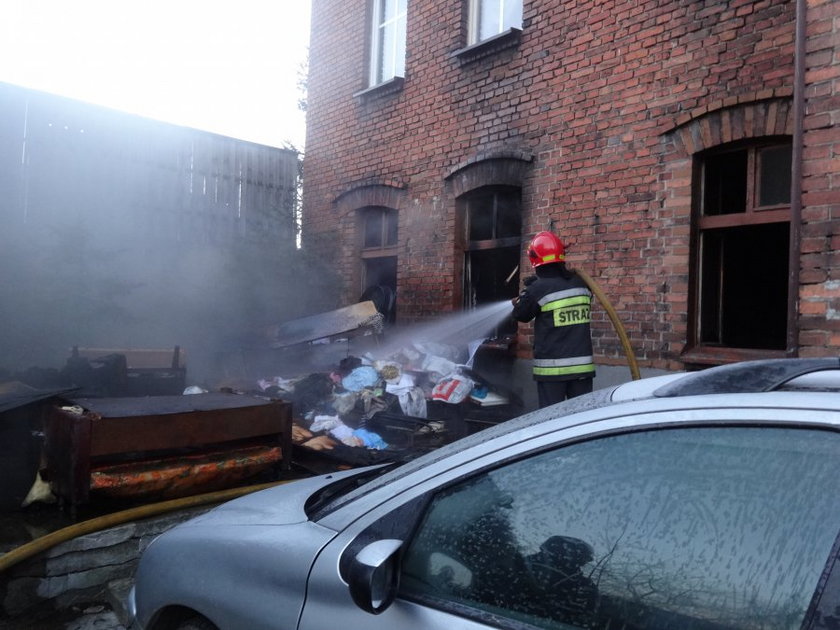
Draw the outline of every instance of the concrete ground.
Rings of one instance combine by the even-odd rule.
[[[513,385],[521,392],[526,412],[538,408],[536,385],[531,376],[531,362],[527,360],[517,360],[513,368]],[[624,366],[609,366],[599,365],[596,369],[596,376],[594,382],[594,389],[601,389],[632,381],[632,376],[629,368]],[[668,373],[667,371],[644,368],[640,370],[641,378],[651,377]]]
[[[83,609],[73,609],[59,612],[39,620],[16,620],[12,622],[0,621],[0,630],[127,630],[117,617],[116,613],[103,604],[87,606]]]

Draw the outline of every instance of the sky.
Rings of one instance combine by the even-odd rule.
[[[306,59],[309,35],[310,0],[0,0],[0,81],[68,97],[172,123],[276,147],[290,144],[302,150],[305,138],[305,116],[297,106],[302,94],[298,86]]]

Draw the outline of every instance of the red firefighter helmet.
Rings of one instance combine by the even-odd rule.
[[[545,231],[535,235],[528,249],[528,256],[533,268],[539,267],[544,264],[561,262],[565,261],[565,248],[563,243],[555,234]]]

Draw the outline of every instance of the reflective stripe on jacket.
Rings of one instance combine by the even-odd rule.
[[[575,275],[570,278],[560,276],[540,277],[523,289],[518,302],[514,307],[513,315],[517,320],[526,322],[534,319],[534,351],[533,374],[536,380],[565,380],[595,376],[595,366],[593,362],[590,326],[591,292],[579,276]]]

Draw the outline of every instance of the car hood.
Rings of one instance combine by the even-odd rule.
[[[308,521],[305,509],[307,501],[315,494],[333,484],[365,473],[369,469],[363,468],[285,482],[279,485],[244,496],[225,503],[202,515],[198,516],[183,524],[179,527],[237,525],[287,525]]]

